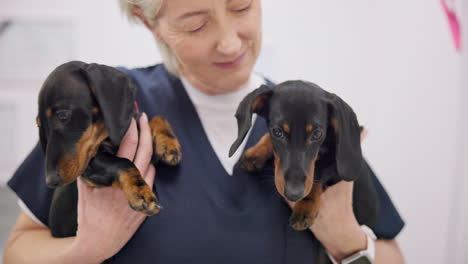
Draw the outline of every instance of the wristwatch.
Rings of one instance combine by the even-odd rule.
[[[367,238],[367,249],[358,252],[344,259],[339,263],[329,254],[329,257],[333,264],[370,264],[374,263],[375,253],[375,243],[376,237],[374,233],[370,228],[365,225],[361,225],[361,230],[366,234]]]

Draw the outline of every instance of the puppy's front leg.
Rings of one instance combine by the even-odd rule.
[[[261,170],[265,165],[268,160],[272,157],[273,153],[273,148],[271,138],[269,132],[262,137],[256,145],[246,150],[242,156],[240,160],[240,166],[241,168],[251,172]]]
[[[118,184],[124,192],[127,199],[131,208],[137,211],[144,213],[148,215],[153,215],[159,212],[161,207],[160,208],[159,202],[155,194],[153,193],[151,188],[146,183],[142,177],[140,173],[136,167],[129,167],[119,170],[118,175]]]
[[[304,199],[299,201],[294,205],[293,212],[289,220],[290,225],[297,230],[304,230],[310,227],[314,222],[318,214],[320,207],[320,197],[323,192],[323,186],[319,183],[314,183],[311,191]]]
[[[148,215],[153,215],[159,212],[160,209],[159,202],[151,187],[145,182],[140,173],[133,163],[127,159],[118,157],[105,152],[100,152],[92,159],[82,178],[89,186],[97,187],[110,186],[120,188],[123,190],[125,196],[128,201],[131,208]]]
[[[150,121],[149,126],[150,126],[153,139],[153,145],[154,153],[158,161],[160,160],[169,165],[176,165],[180,162],[182,157],[181,148],[180,144],[175,135],[169,123],[164,117],[156,116]]]

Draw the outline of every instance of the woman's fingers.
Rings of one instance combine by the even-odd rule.
[[[136,121],[132,118],[131,124],[127,132],[123,138],[118,151],[117,156],[121,157],[126,158],[134,162],[135,165],[138,169],[142,175],[146,175],[150,164],[153,152],[151,130],[148,123],[148,119],[147,114],[143,113],[138,122],[139,122],[140,131],[138,132]]]
[[[155,180],[156,172],[154,165],[150,164],[148,168],[147,172],[144,176],[144,179],[146,183],[150,186],[153,186],[154,180]]]
[[[114,188],[97,188],[89,187],[81,178],[77,180],[78,194],[78,217],[77,242],[80,246],[82,245],[90,251],[97,250],[99,255],[104,259],[117,253],[128,241],[145,218],[144,214],[135,211],[130,208],[122,190]],[[155,167],[150,163],[152,155],[152,143],[151,132],[146,115],[144,115],[138,120],[140,127],[140,132],[138,131],[136,121],[132,119],[130,126],[122,140],[118,151],[117,156],[128,159],[133,162],[149,185],[153,185],[155,174]],[[107,224],[102,225],[103,221]]]
[[[117,156],[124,158],[126,158],[133,162],[138,145],[138,132],[137,128],[136,121],[132,118],[130,126],[122,140],[119,149],[117,153]]]
[[[135,166],[136,166],[142,175],[146,174],[153,154],[152,139],[151,130],[148,123],[148,117],[144,112],[139,119],[139,126],[140,130],[138,147],[134,161]]]
[[[88,201],[89,194],[91,187],[87,186],[80,177],[80,178],[77,179],[76,184],[77,182],[78,196],[78,204],[77,213],[79,217],[77,218],[78,224],[80,224],[79,221],[80,221],[80,217],[83,216],[84,209],[83,209],[86,205],[87,199]]]

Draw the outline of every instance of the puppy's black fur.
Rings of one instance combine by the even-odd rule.
[[[376,192],[369,174],[369,169],[362,156],[360,144],[360,134],[361,130],[355,114],[349,105],[336,95],[328,92],[313,83],[301,81],[288,81],[271,87],[264,85],[252,92],[240,103],[236,115],[239,130],[238,137],[231,147],[229,155],[233,154],[244,139],[251,126],[252,114],[256,113],[267,120],[269,132],[258,144],[245,152],[241,158],[241,167],[251,171],[262,169],[268,159],[274,156],[275,172],[275,184],[278,191],[285,199],[296,202],[290,222],[293,228],[300,230],[306,229],[312,225],[319,210],[319,199],[322,192],[329,186],[333,185],[342,180],[349,181],[354,181],[353,204],[355,214],[359,223],[372,227],[375,222],[379,206]]]
[[[160,209],[159,202],[151,187],[147,185],[136,167],[130,160],[116,156],[119,145],[131,123],[132,117],[138,120],[139,115],[135,109],[136,84],[123,73],[111,67],[103,65],[72,61],[57,67],[46,79],[39,94],[37,124],[39,128],[40,140],[45,158],[46,182],[50,188],[55,188],[49,214],[49,227],[53,236],[58,237],[75,236],[77,227],[77,204],[78,198],[76,180],[79,175],[89,185],[93,187],[111,186],[121,188],[130,205],[134,210],[150,215],[158,213]],[[149,124],[151,131],[156,159],[170,165],[179,164],[181,157],[180,146],[168,122],[160,117],[154,117]]]

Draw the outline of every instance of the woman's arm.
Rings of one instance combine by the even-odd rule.
[[[90,256],[79,252],[74,243],[76,237],[60,238],[56,238],[52,237],[50,231],[37,223],[21,211],[4,250],[3,263],[8,264],[12,263],[16,264],[29,263],[85,263],[98,263],[100,260],[92,260]],[[83,257],[90,257],[88,260]]]
[[[352,196],[354,183],[342,181],[328,188],[321,197],[320,206],[320,213],[315,223],[310,229],[321,242],[330,254],[335,260],[339,261],[354,253],[367,248],[367,236],[361,229],[355,217],[352,205]],[[404,263],[404,258],[396,240],[395,239],[389,240],[380,239],[375,242],[375,256],[374,263],[379,264],[395,264]],[[361,142],[367,135],[367,129],[361,133]],[[294,204],[289,202],[290,206]]]
[[[367,248],[367,238],[365,233],[361,230],[360,226],[355,217],[352,205],[352,200],[353,182],[349,182],[341,181],[327,189],[322,195],[320,199],[320,212],[310,229],[328,252],[335,260],[339,261],[357,252]],[[394,264],[405,263],[399,247],[395,239],[390,240],[378,239],[375,244],[375,258],[374,263],[379,264],[384,264],[389,263]],[[289,205],[293,208],[296,203],[287,201]]]
[[[367,239],[365,234],[361,229],[355,217],[352,206],[352,198],[353,182],[348,182],[342,181],[328,188],[321,197],[320,205],[321,203],[320,212],[315,222],[310,229],[321,242],[330,254],[338,261],[353,254],[354,253],[367,248]],[[404,263],[403,257],[396,240],[386,240],[380,239],[375,242],[376,253],[374,263],[379,264],[391,263],[393,264]]]
[[[377,240],[376,243],[376,255],[375,262],[376,264],[399,263],[404,263],[404,259],[400,249],[396,240],[392,239],[393,240]]]
[[[21,212],[4,251],[4,264],[12,263],[16,264],[27,263],[99,263],[116,254],[130,239],[146,217],[144,214],[135,211],[130,208],[122,190],[115,188],[91,188],[78,179],[77,183],[78,189],[78,228],[76,237],[60,238],[52,237],[49,229],[39,225],[26,215]],[[140,120],[140,135],[137,130],[135,121],[133,119],[130,127],[122,141],[117,156],[132,160],[149,185],[153,185],[155,174],[155,168],[150,162],[152,154],[152,136],[145,113]]]

